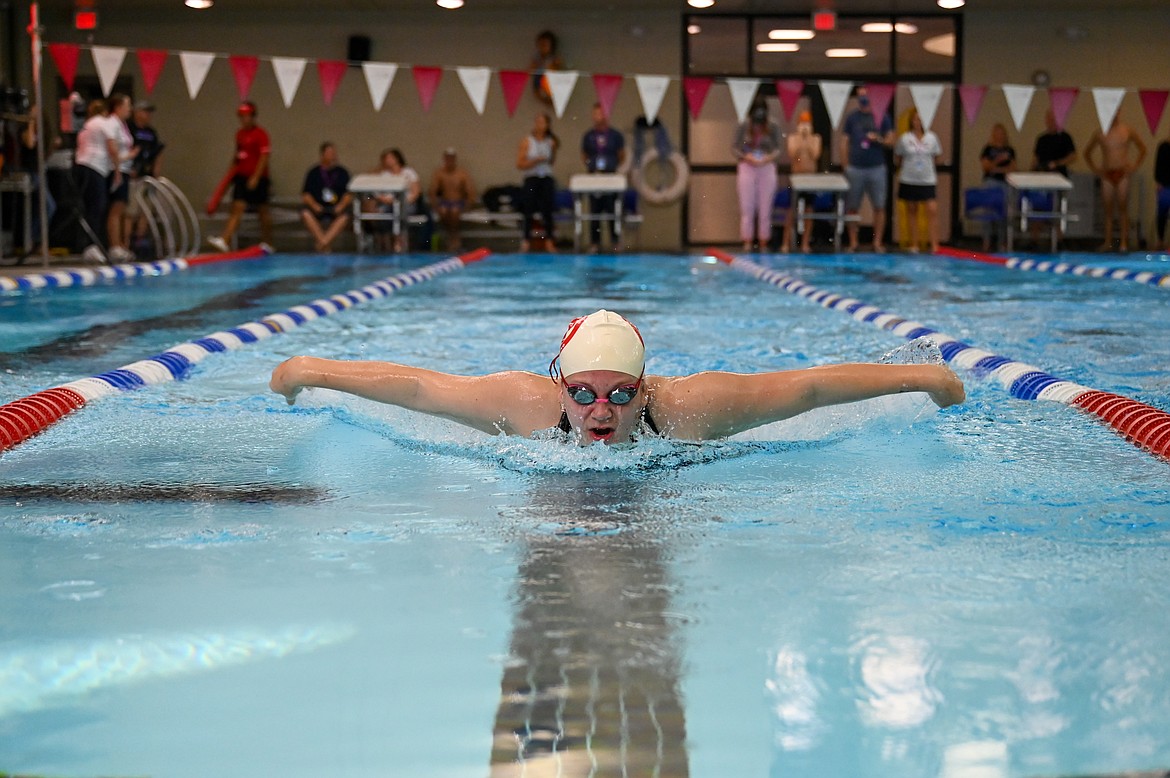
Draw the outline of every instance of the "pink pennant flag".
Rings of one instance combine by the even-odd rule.
[[[683,77],[683,87],[685,96],[692,119],[697,119],[705,102],[709,90],[713,82],[711,77]]]
[[[67,91],[72,91],[79,61],[80,47],[75,44],[52,43],[48,45],[49,52],[59,73],[65,84]]]
[[[529,75],[527,71],[501,70],[499,76],[508,114],[510,117],[514,115],[529,79]]]
[[[801,80],[775,80],[775,86],[779,100],[781,104],[786,121],[791,121],[796,107],[804,89],[804,82]]]
[[[1067,117],[1079,93],[1079,88],[1073,87],[1050,87],[1048,90],[1051,109],[1058,129],[1064,131]]]
[[[235,79],[240,102],[248,98],[252,84],[259,66],[259,58],[255,56],[229,55],[229,62]]]
[[[318,60],[317,64],[318,74],[325,106],[330,106],[337,90],[347,70],[347,62],[334,60]]]
[[[412,71],[424,113],[429,111],[442,76],[442,69],[438,67],[414,66]]]
[[[871,103],[874,116],[878,117],[876,121],[881,122],[881,117],[885,116],[895,91],[895,85],[887,83],[869,83],[865,85],[866,91]]]
[[[152,93],[164,67],[168,52],[164,50],[139,49],[136,53],[143,79],[144,86],[148,95]]]
[[[1170,90],[1158,89],[1141,89],[1138,94],[1150,129],[1151,134],[1155,134],[1165,108]]]
[[[600,103],[605,116],[608,120],[610,116],[612,107],[620,90],[623,79],[622,75],[602,74],[594,74],[592,78],[599,103]]]
[[[970,85],[964,84],[957,87],[968,125],[974,124],[983,104],[988,88],[984,85]]]

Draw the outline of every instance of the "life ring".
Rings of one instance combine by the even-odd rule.
[[[689,166],[684,156],[676,151],[672,151],[667,159],[674,171],[674,181],[668,186],[657,189],[650,186],[645,173],[649,165],[659,159],[658,149],[651,148],[644,152],[640,162],[631,172],[632,184],[644,201],[654,205],[666,205],[681,199],[687,188],[689,181]]]

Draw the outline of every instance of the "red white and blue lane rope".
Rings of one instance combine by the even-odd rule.
[[[1053,376],[1037,367],[975,347],[916,321],[909,320],[856,299],[821,290],[795,277],[769,269],[750,260],[712,248],[710,254],[734,269],[828,308],[839,311],[910,340],[928,335],[936,342],[945,360],[958,367],[995,380],[1014,397],[1031,400],[1048,400],[1072,406],[1096,416],[1137,446],[1165,459],[1170,459],[1170,413],[1120,395],[1100,391]]]
[[[116,265],[26,274],[14,277],[0,276],[0,292],[10,292],[92,285],[102,281],[115,281],[134,278],[166,275],[200,265],[216,262],[256,258],[270,254],[271,250],[263,246],[257,246],[238,251],[216,254],[211,254],[151,262],[128,263]]]
[[[992,264],[1016,270],[1079,276],[1098,279],[1123,280],[1170,290],[1170,274],[1160,274],[1154,272],[1071,263],[1062,261],[1012,257],[1001,257],[989,254],[941,247],[936,254],[952,258]]]
[[[462,268],[471,263],[485,258],[490,252],[484,248],[406,272],[393,275],[361,288],[293,307],[235,327],[175,346],[161,353],[101,374],[66,383],[0,406],[0,452],[10,448],[37,434],[70,413],[93,401],[121,392],[184,378],[196,364],[212,354],[233,350],[296,328],[307,322],[385,297],[405,288]]]

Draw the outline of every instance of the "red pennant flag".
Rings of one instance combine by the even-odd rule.
[[[705,102],[709,89],[713,82],[713,78],[705,77],[683,77],[683,87],[685,96],[692,119],[697,119]]]
[[[78,65],[80,49],[79,45],[73,44],[53,43],[48,45],[49,52],[60,75],[65,83],[67,91],[73,91],[73,87]]]
[[[1139,96],[1150,130],[1151,134],[1155,134],[1167,102],[1170,91],[1159,89],[1144,89],[1139,91]]]
[[[971,85],[963,84],[958,87],[958,91],[968,125],[973,125],[975,122],[980,110],[989,87],[981,85]]]
[[[796,105],[803,93],[805,83],[801,80],[776,80],[775,85],[777,92],[786,120],[791,122]]]
[[[326,105],[330,106],[337,90],[346,72],[348,66],[346,61],[320,60],[316,63],[324,101]]]
[[[255,56],[241,56],[233,55],[228,58],[236,83],[240,101],[245,101],[248,97],[255,76],[259,66],[259,58]]]
[[[867,94],[870,99],[874,115],[878,118],[880,124],[881,117],[885,116],[895,91],[895,85],[886,83],[870,83],[865,85]]]
[[[428,113],[442,76],[442,69],[437,67],[416,66],[412,68],[413,75],[422,105],[424,113]]]
[[[1079,88],[1073,87],[1050,87],[1048,90],[1051,109],[1058,129],[1063,131],[1068,114],[1079,93]]]
[[[164,67],[168,52],[163,50],[140,49],[136,52],[143,78],[143,82],[148,95],[152,93]]]
[[[600,74],[593,74],[593,81],[598,100],[603,110],[605,117],[609,119],[612,107],[620,90],[623,79],[622,75]]]
[[[504,94],[508,114],[510,117],[514,115],[529,79],[529,75],[527,71],[501,70],[499,74],[501,85]]]

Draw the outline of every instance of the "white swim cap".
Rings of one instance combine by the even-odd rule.
[[[563,338],[559,355],[561,376],[568,376],[585,371],[606,370],[623,373],[638,378],[644,373],[644,344],[637,328],[618,314],[605,310],[600,310],[585,317],[580,317],[572,321]]]

